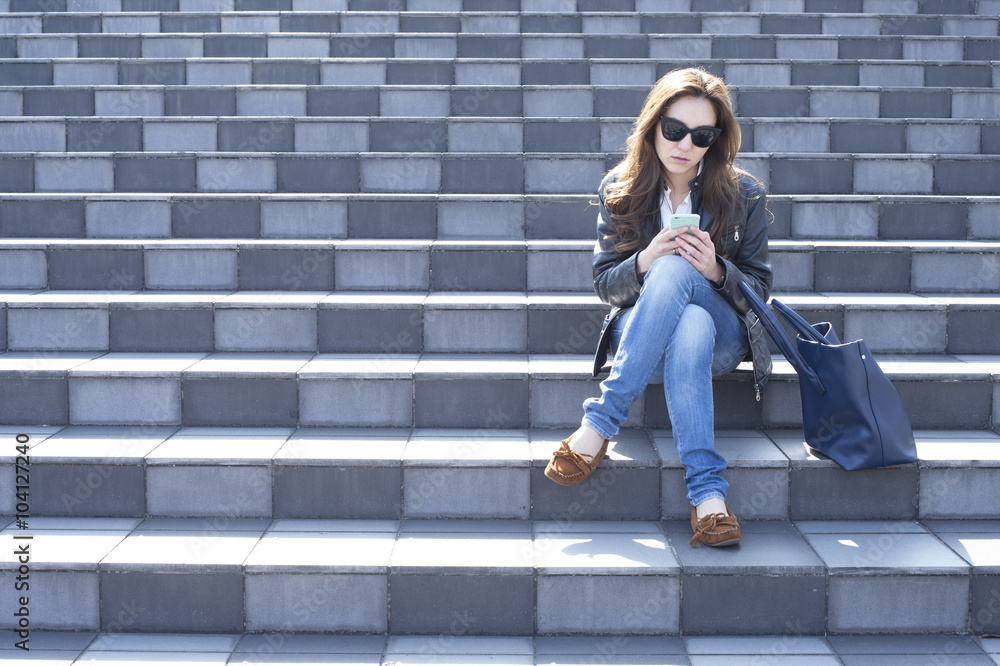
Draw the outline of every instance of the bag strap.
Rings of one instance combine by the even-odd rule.
[[[830,344],[831,342],[828,338],[819,333],[816,329],[797,313],[789,307],[776,299],[772,299],[772,306],[802,337],[821,344]]]
[[[807,363],[766,305],[747,282],[739,281],[738,287],[753,311],[754,311],[767,332],[802,379],[808,381],[818,393],[825,394],[825,388],[813,369]]]

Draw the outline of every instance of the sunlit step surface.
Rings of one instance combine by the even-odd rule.
[[[389,648],[404,635],[459,633],[473,635],[503,634],[493,649],[520,636],[600,633],[616,635],[683,636],[690,654],[694,635],[778,634],[795,625],[796,636],[872,632],[885,634],[984,633],[996,625],[987,605],[997,563],[997,521],[786,521],[742,522],[743,542],[726,550],[690,547],[688,521],[603,522],[545,521],[346,521],[229,519],[224,522],[194,519],[35,519],[27,531],[10,525],[0,536],[11,552],[17,536],[32,535],[33,560],[31,610],[35,628],[120,632],[285,632],[292,621],[298,631],[390,634]],[[832,654],[831,646],[848,647],[849,640],[832,638],[810,640],[810,653]],[[225,654],[235,649],[235,638],[192,639]],[[728,591],[724,610],[709,600],[723,589]],[[966,650],[991,645],[954,637]],[[130,640],[108,638],[104,646],[124,647]],[[531,638],[521,638],[520,653],[526,660]],[[292,615],[308,599],[313,604],[307,614]],[[933,608],[919,602],[929,593],[938,601]],[[604,599],[600,607],[586,604],[592,594]],[[356,648],[384,639],[354,639]],[[120,608],[132,609],[127,626],[121,619]],[[143,647],[172,644],[164,636]],[[14,568],[15,558],[6,554],[4,567]],[[284,635],[291,645],[306,640]]]

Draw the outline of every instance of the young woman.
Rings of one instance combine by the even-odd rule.
[[[714,450],[712,376],[730,372],[751,352],[757,398],[770,370],[770,358],[761,329],[736,284],[747,281],[764,300],[768,299],[772,275],[768,258],[766,201],[763,187],[755,178],[733,165],[742,138],[724,81],[698,68],[670,71],[654,85],[628,139],[626,157],[601,182],[598,240],[593,259],[594,288],[601,299],[614,307],[605,324],[595,372],[604,363],[603,350],[609,344],[615,356],[609,376],[601,383],[601,397],[585,400],[582,426],[560,445],[546,468],[546,476],[565,486],[581,482],[598,466],[628,413],[629,405],[642,393],[653,376],[662,377],[674,441],[684,468],[694,534],[690,544],[728,545],[740,542],[738,521],[725,504],[728,483],[720,475],[727,461]],[[671,229],[667,221],[672,214],[699,214],[700,224]]]

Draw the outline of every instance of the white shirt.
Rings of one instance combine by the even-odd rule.
[[[666,190],[661,200],[660,213],[661,220],[666,220],[672,214],[690,214],[692,211],[692,204],[690,191],[681,203],[678,205],[676,210],[672,209],[671,198],[672,191],[670,189],[668,184]]]
[[[667,182],[665,191],[661,202],[660,211],[661,227],[671,214],[691,214],[692,210],[691,192],[689,191],[684,200],[678,205],[676,210],[673,209],[670,197],[672,192]],[[702,172],[703,161],[700,161],[698,167],[698,175]]]

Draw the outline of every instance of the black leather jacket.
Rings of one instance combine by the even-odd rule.
[[[724,266],[724,278],[721,286],[712,285],[734,309],[746,326],[750,347],[748,355],[753,362],[755,389],[760,400],[760,389],[767,381],[771,368],[771,360],[764,331],[737,286],[740,281],[746,281],[766,303],[769,296],[772,282],[772,271],[768,256],[767,228],[771,217],[766,208],[766,195],[762,187],[751,177],[739,174],[739,192],[746,215],[744,220],[735,220],[717,244],[717,260]],[[659,212],[644,221],[642,245],[630,255],[621,255],[615,252],[615,230],[604,202],[604,190],[615,178],[614,171],[605,177],[600,186],[600,216],[597,229],[598,238],[593,257],[593,272],[594,288],[600,299],[615,307],[606,318],[595,360],[594,375],[598,374],[604,365],[610,337],[611,324],[624,308],[632,306],[637,299],[642,285],[636,265],[639,252],[645,248],[660,228]],[[713,222],[713,216],[701,206],[700,176],[690,181],[692,212],[701,216],[700,228],[707,231]]]

